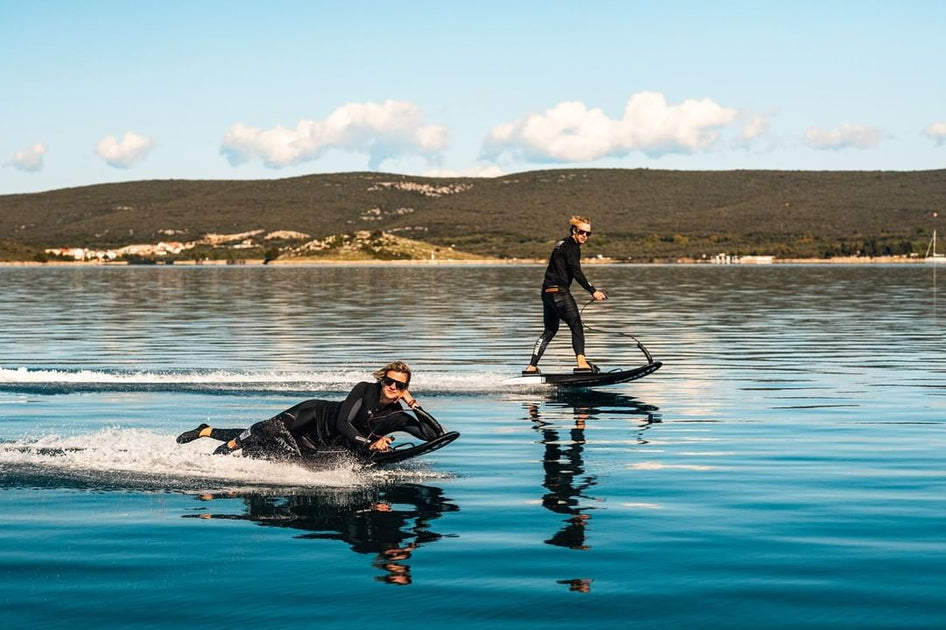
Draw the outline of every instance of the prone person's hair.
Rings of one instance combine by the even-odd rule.
[[[411,369],[404,361],[395,361],[372,373],[375,379],[380,382],[389,371],[401,372],[407,375],[407,382],[409,385],[411,378]]]

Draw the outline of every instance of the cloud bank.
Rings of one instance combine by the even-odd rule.
[[[938,122],[932,124],[924,130],[924,135],[935,142],[939,146],[946,146],[946,122]]]
[[[233,166],[258,158],[268,167],[277,169],[320,158],[327,150],[334,149],[368,153],[370,169],[378,169],[385,159],[408,155],[419,155],[435,162],[446,147],[446,129],[442,126],[425,124],[423,111],[412,103],[387,99],[382,103],[350,103],[335,109],[324,121],[300,120],[292,130],[281,126],[266,130],[250,127],[241,123],[235,124],[225,133],[220,150]]]
[[[42,170],[44,166],[44,155],[46,152],[46,148],[42,143],[37,143],[21,151],[15,153],[12,159],[5,163],[4,166],[12,166],[20,170],[28,172],[37,172]]]
[[[112,167],[126,169],[146,158],[155,144],[151,138],[144,137],[127,131],[121,141],[110,135],[104,138],[97,143],[95,152]]]
[[[515,122],[501,124],[493,128],[483,146],[482,155],[489,159],[496,159],[505,154],[534,161],[581,162],[642,152],[652,157],[673,153],[691,154],[708,149],[720,140],[719,130],[734,123],[739,113],[737,109],[722,106],[709,99],[688,99],[677,105],[669,105],[660,92],[640,92],[630,98],[620,119],[610,119],[600,108],[590,108],[578,101],[560,103],[541,114],[531,114]],[[748,130],[744,133],[755,135],[761,130]]]
[[[862,149],[875,149],[885,134],[883,130],[864,126],[845,124],[836,130],[825,130],[814,127],[809,129],[805,134],[803,141],[808,147],[818,150],[837,150],[849,148]]]

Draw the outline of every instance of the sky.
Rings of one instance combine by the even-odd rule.
[[[26,193],[103,183],[164,179],[274,179],[319,173],[374,171],[424,176],[493,176],[551,168],[638,168],[688,170],[925,170],[946,168],[946,4],[943,0],[697,1],[365,1],[222,1],[0,0],[0,194]]]

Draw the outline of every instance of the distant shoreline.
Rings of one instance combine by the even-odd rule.
[[[25,261],[0,261],[0,267],[179,267],[191,267],[300,266],[440,266],[545,265],[546,259],[479,259],[408,260],[367,260],[311,259],[276,260],[265,263],[263,259],[249,259],[234,263],[226,260],[188,261],[175,261],[171,264],[162,263],[148,264],[131,264],[123,261],[115,262],[85,261],[51,261],[47,262]],[[908,265],[925,264],[925,259],[920,257],[886,256],[882,257],[837,257],[828,259],[810,258],[797,258],[775,259],[767,263],[739,262],[721,264],[699,259],[680,259],[646,262],[631,262],[608,259],[589,258],[582,260],[582,265],[638,265],[649,266],[693,265],[723,267],[739,266],[748,267],[760,267],[784,265]]]

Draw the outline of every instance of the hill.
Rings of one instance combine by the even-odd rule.
[[[0,196],[0,259],[25,259],[48,247],[77,246],[107,248],[154,241],[196,241],[211,233],[300,233],[313,240],[365,231],[390,234],[473,255],[507,258],[546,257],[551,243],[565,234],[568,215],[586,214],[592,217],[595,235],[586,247],[586,255],[602,255],[623,261],[710,256],[717,253],[772,254],[781,257],[819,257],[923,253],[934,223],[933,212],[946,209],[946,170],[903,172],[745,171],[683,171],[600,169],[570,169],[525,172],[497,178],[428,178],[378,173],[325,174],[273,180],[241,181],[145,181],[99,185],[28,194]],[[301,243],[259,242],[248,245],[257,255],[264,249],[285,251]]]

